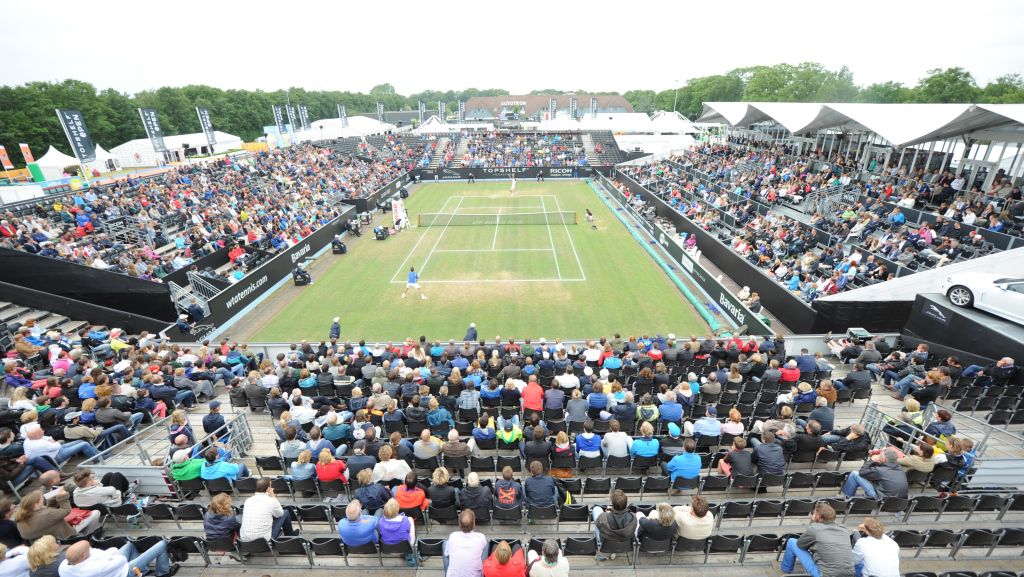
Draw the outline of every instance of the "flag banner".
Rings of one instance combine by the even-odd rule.
[[[164,139],[164,135],[159,122],[157,111],[151,108],[139,108],[139,112],[145,129],[155,152],[162,153],[167,151]]]
[[[443,101],[438,101],[438,110],[440,118],[442,121],[446,120],[446,103]]]
[[[419,122],[421,125],[424,121],[425,111],[425,103],[419,100],[418,105],[418,110]]]
[[[346,106],[342,104],[337,104],[337,108],[340,121],[343,128],[348,126],[347,111]]]
[[[83,117],[80,111],[68,109],[56,109],[57,114],[76,157],[81,164],[96,161],[95,145],[90,136]]]
[[[384,122],[384,104],[380,102],[376,102],[377,117],[378,121],[382,123]]]
[[[596,118],[597,114],[598,104],[598,99],[595,97],[591,97],[590,108],[591,118]]]
[[[14,166],[4,146],[0,145],[0,165],[6,170],[13,170]]]
[[[571,119],[577,119],[578,105],[578,101],[575,96],[570,98],[569,113]]]
[[[459,108],[458,113],[458,119],[460,123],[465,122],[465,101],[459,101],[458,104]]]
[[[286,111],[288,119],[288,128],[289,132],[294,132],[296,128],[296,115],[294,107],[290,105],[286,105]]]
[[[557,109],[557,99],[552,97],[549,101],[549,119],[554,119],[556,115]]]
[[[214,146],[216,144],[216,140],[214,130],[213,130],[208,109],[200,107],[196,107],[196,109],[200,124],[203,132],[206,138],[212,154]]]
[[[272,105],[275,122],[279,137],[285,133],[282,106],[278,105]]]
[[[298,105],[299,120],[303,131],[309,130],[310,128],[308,116],[308,108],[304,105]]]
[[[20,143],[19,145],[21,153],[27,165],[29,163],[35,162],[34,157],[32,153],[28,144],[24,143]]]

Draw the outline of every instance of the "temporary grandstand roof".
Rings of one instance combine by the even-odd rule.
[[[392,124],[381,122],[373,118],[362,116],[348,116],[348,127],[342,127],[340,118],[330,118],[318,120],[311,123],[311,129],[305,132],[311,132],[319,138],[341,138],[379,134],[395,130],[396,126]]]
[[[700,132],[687,118],[677,111],[657,111],[651,118],[654,131],[663,134],[692,134]]]
[[[557,114],[554,119],[546,119],[539,122],[537,127],[539,130],[552,131],[577,131],[581,129],[580,122],[572,119],[567,115]]]
[[[841,129],[864,130],[877,134],[897,147],[901,147],[979,132],[1006,141],[1024,140],[1024,104],[878,104],[856,103],[820,103],[706,102],[698,122],[718,122],[736,126],[746,126],[766,122],[777,123],[793,134],[805,134],[824,129]]]
[[[51,145],[45,154],[36,160],[36,164],[41,168],[46,167],[52,167],[65,168],[63,167],[78,165],[78,160],[74,157],[63,153]]]
[[[600,113],[593,117],[588,113],[580,119],[580,129],[587,130],[609,130],[617,132],[652,132],[654,128],[650,117],[644,113]]]
[[[447,133],[456,131],[456,128],[443,121],[436,116],[431,116],[420,126],[411,131],[416,134],[428,134]]]

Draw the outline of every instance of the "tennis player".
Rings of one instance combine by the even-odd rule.
[[[514,196],[515,194],[517,181],[514,175],[512,175],[512,177],[510,189],[510,196]]]
[[[594,229],[597,229],[595,218],[592,212],[591,212],[589,208],[586,209],[586,218],[587,222],[591,223],[591,227]]]
[[[406,287],[401,296],[404,299],[410,288],[416,289],[420,294],[422,300],[426,300],[427,296],[421,291],[421,286],[419,282],[419,276],[414,267],[410,267],[410,270],[408,274]]]

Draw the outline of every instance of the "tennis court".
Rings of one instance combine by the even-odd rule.
[[[586,275],[569,228],[579,226],[576,212],[562,211],[558,196],[548,194],[510,196],[475,196],[453,195],[446,199],[438,212],[415,215],[414,219],[421,235],[391,279],[392,284],[404,284],[409,266],[416,266],[423,284],[458,283],[564,282],[585,281]]]
[[[333,316],[341,316],[342,338],[391,340],[428,335],[432,339],[462,338],[469,323],[475,322],[482,335],[581,338],[604,335],[652,333],[703,334],[707,327],[697,313],[620,222],[587,181],[550,180],[546,182],[519,181],[515,197],[509,194],[509,181],[429,182],[414,188],[405,205],[412,226],[380,242],[366,234],[351,245],[349,255],[323,255],[331,267],[314,275],[315,284],[305,287],[287,287],[271,297],[260,309],[280,311],[246,330],[231,332],[259,342],[323,338]],[[416,267],[426,300],[401,297],[410,267]],[[596,229],[584,219],[587,208],[596,215]]]

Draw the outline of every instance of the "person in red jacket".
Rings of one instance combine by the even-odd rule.
[[[340,479],[343,484],[347,482],[344,473],[346,469],[346,465],[344,461],[335,459],[332,453],[329,449],[322,449],[318,458],[318,462],[315,468],[318,480],[322,482],[328,482]]]
[[[782,375],[780,381],[782,383],[794,384],[800,381],[800,372],[797,366],[796,360],[789,360],[781,370]]]
[[[525,574],[526,566],[524,554],[522,548],[517,544],[514,549],[509,545],[507,541],[501,541],[497,545],[492,553],[483,563],[483,577],[521,577]]]
[[[536,375],[531,375],[528,383],[521,393],[522,403],[524,411],[534,411],[539,413],[543,413],[544,391],[537,381]]]

